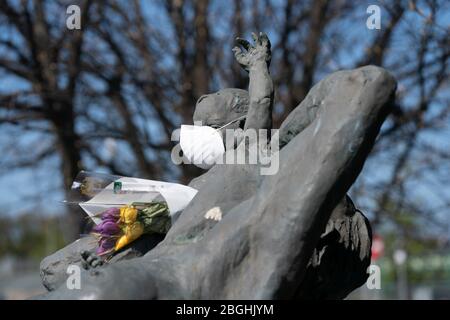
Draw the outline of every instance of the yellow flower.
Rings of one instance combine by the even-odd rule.
[[[126,206],[121,208],[120,209],[120,221],[126,224],[131,224],[135,222],[136,220],[137,215],[138,211],[136,208],[130,206]]]
[[[125,230],[125,233],[130,242],[135,240],[143,234],[144,230],[144,226],[139,222],[135,222],[132,224],[127,226]]]
[[[139,222],[137,221],[131,224],[130,224],[125,227],[125,234],[117,240],[116,244],[115,245],[115,249],[116,251],[131,243],[142,235],[144,231],[144,226]]]
[[[128,244],[129,243],[127,238],[126,235],[121,236],[116,242],[114,250],[115,248],[115,252],[116,251],[122,248]]]

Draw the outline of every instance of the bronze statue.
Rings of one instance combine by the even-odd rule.
[[[381,68],[369,66],[358,69],[334,73],[314,87],[302,103],[293,111],[280,128],[281,160],[280,172],[271,177],[260,177],[252,165],[217,165],[190,183],[199,193],[181,215],[165,237],[143,237],[119,253],[108,263],[104,264],[92,252],[92,243],[82,239],[43,261],[41,266],[44,283],[51,292],[43,298],[127,298],[131,299],[210,298],[343,298],[367,279],[366,270],[370,263],[371,230],[368,221],[355,207],[346,192],[356,178],[386,116],[395,91],[395,80]],[[199,97],[192,120],[216,128],[245,115],[246,119],[232,123],[229,128],[254,129],[271,129],[274,91],[269,71],[271,56],[271,45],[266,33],[253,34],[253,45],[241,38],[236,38],[239,46],[233,49],[237,61],[249,74],[249,90],[226,89]],[[63,270],[66,263],[82,264],[87,270],[83,275],[84,287],[76,292],[65,289]],[[221,222],[204,219],[205,211],[217,206],[223,210],[224,216]],[[133,278],[125,279],[127,272],[133,272]],[[59,262],[58,271],[50,268]]]

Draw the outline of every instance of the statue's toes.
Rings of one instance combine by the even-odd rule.
[[[95,253],[87,251],[83,251],[82,253],[81,251],[82,261],[82,267],[87,270],[91,268],[95,268],[99,266],[103,265],[103,263],[102,259],[95,254]]]
[[[99,260],[101,259],[97,257],[97,258],[92,261],[91,264],[92,267],[95,268],[99,266],[102,266],[103,265],[103,261],[101,260]]]

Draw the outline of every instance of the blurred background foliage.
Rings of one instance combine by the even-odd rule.
[[[24,214],[16,218],[4,217],[0,217],[0,256],[12,255],[24,259],[40,259],[50,252],[53,252],[61,248],[65,243],[62,226],[63,220],[58,217],[49,217],[33,214]]]
[[[370,219],[375,232],[384,237],[386,258],[398,247],[413,255],[421,256],[434,252],[442,253],[449,244],[450,180],[449,40],[450,2],[443,0],[400,0],[396,1],[304,0],[195,0],[83,0],[1,0],[0,5],[0,173],[0,255],[8,254],[40,258],[85,232],[83,213],[75,207],[67,208],[59,204],[80,169],[186,183],[202,171],[191,166],[175,166],[170,159],[172,131],[184,123],[191,123],[196,100],[202,95],[226,87],[247,88],[247,76],[234,61],[231,50],[236,36],[249,37],[251,31],[265,31],[271,39],[273,53],[271,71],[276,90],[274,112],[275,128],[300,103],[312,86],[331,72],[371,64],[383,66],[398,79],[397,103],[383,127],[375,147],[363,171],[350,192],[356,204]],[[81,30],[69,30],[66,26],[66,7],[76,3],[81,9]],[[381,29],[369,30],[366,25],[368,6],[374,4],[381,8]]]

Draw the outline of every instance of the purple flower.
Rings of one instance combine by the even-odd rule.
[[[101,255],[104,254],[114,248],[115,243],[115,239],[111,238],[103,238],[99,241],[99,245],[97,249],[96,250],[97,255]]]
[[[96,251],[98,255],[102,255],[107,253],[111,251],[114,247],[118,236],[122,233],[122,231],[119,225],[120,211],[118,208],[111,208],[101,213],[101,223],[97,225],[93,228],[93,232],[98,233],[99,235],[99,245]]]
[[[118,234],[121,230],[120,228],[115,222],[107,220],[103,220],[99,225],[96,225],[93,229],[93,231],[100,234],[105,237],[110,237]]]
[[[104,211],[101,215],[101,219],[105,221],[109,220],[110,221],[116,221],[119,219],[120,215],[120,210],[117,208],[109,208],[108,210]]]

